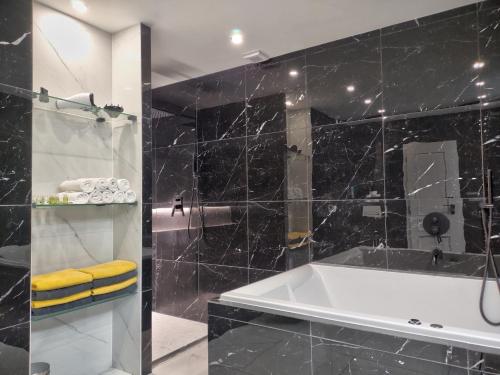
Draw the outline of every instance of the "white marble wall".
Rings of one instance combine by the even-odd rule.
[[[94,92],[97,106],[111,103],[123,105],[128,113],[135,112],[140,120],[141,99],[140,52],[140,27],[112,35],[34,2],[34,91],[43,86],[49,90],[50,95],[65,97],[81,92]],[[128,178],[139,199],[141,195],[141,133],[140,122],[118,121],[104,124],[91,120],[35,108],[33,116],[33,196],[54,194],[62,180],[88,176],[111,176]],[[139,294],[113,303],[94,307],[54,318],[32,323],[31,347],[32,361],[45,361],[51,364],[51,374],[61,375],[100,374],[114,367],[131,374],[140,374],[141,324],[141,299]],[[32,274],[42,273],[70,267],[76,268],[116,259],[130,259],[141,265],[141,204],[134,206],[112,207],[69,207],[32,210]],[[137,80],[132,79],[138,69]]]
[[[113,125],[113,166],[114,174],[126,178],[130,181],[132,189],[136,191],[138,199],[138,205],[130,208],[116,207],[114,211],[114,257],[129,259],[142,264],[142,149],[142,129],[141,125],[142,109],[141,45],[141,29],[139,24],[113,35],[113,46],[112,91],[113,101],[123,106],[127,112],[137,116],[137,121],[125,123],[116,121]],[[134,296],[113,310],[113,367],[134,374],[140,374],[141,370],[141,292]],[[141,289],[139,276],[139,291]]]

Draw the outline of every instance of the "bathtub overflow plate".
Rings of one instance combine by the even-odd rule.
[[[442,329],[443,327],[443,325],[434,323],[435,324],[431,324],[430,327],[438,329]]]

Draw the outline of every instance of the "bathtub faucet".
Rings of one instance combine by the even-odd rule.
[[[443,251],[437,248],[433,250],[432,255],[432,263],[435,267],[438,263],[438,261],[443,259]]]

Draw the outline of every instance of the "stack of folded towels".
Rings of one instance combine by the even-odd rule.
[[[62,182],[59,186],[60,193],[58,194],[59,200],[63,200],[66,195],[68,198],[68,203],[73,204],[84,204],[88,203],[95,204],[126,203],[133,203],[137,201],[136,193],[130,189],[130,182],[126,179],[117,179],[112,177],[110,178],[82,178],[74,180],[69,180]]]
[[[32,315],[42,315],[59,312],[83,306],[94,301],[98,301],[134,292],[137,284],[137,266],[134,262],[123,260],[114,261],[80,269],[68,269],[41,275],[33,276],[32,281]]]

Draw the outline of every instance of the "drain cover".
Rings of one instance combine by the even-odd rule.
[[[420,320],[418,319],[413,318],[409,320],[408,323],[412,325],[420,325],[422,324]]]

